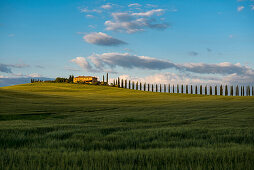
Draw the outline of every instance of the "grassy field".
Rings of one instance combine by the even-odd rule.
[[[235,97],[190,95],[147,92],[116,88],[112,87],[71,84],[35,83],[0,88],[0,169],[121,169],[253,169],[254,165],[254,97]]]

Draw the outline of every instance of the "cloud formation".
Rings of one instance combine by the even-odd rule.
[[[185,72],[201,74],[212,74],[227,75],[231,75],[235,74],[237,75],[254,76],[254,71],[251,67],[243,66],[240,63],[234,64],[226,62],[216,64],[196,63],[191,63],[179,64],[172,62],[168,60],[163,60],[149,57],[145,56],[140,56],[134,55],[127,53],[104,53],[100,54],[93,54],[87,58],[81,57],[71,60],[86,70],[94,70],[98,71],[102,69],[119,67],[131,69],[133,68],[142,69],[154,70],[173,69],[177,70],[181,72]],[[89,63],[87,59],[89,59],[91,63]]]
[[[167,28],[170,26],[166,23],[156,23],[156,19],[151,17],[155,15],[155,14],[160,15],[162,14],[164,10],[162,9],[154,9],[146,12],[133,13],[122,12],[116,13],[112,13],[112,16],[113,18],[114,19],[105,21],[106,30],[116,31],[121,32],[133,33],[143,31],[146,29],[144,28],[157,29],[162,30]]]
[[[194,76],[189,74],[181,73],[174,73],[169,72],[165,73],[161,73],[142,77],[133,77],[129,75],[122,75],[118,77],[125,80],[125,79],[133,81],[144,82],[151,84],[171,84],[171,89],[173,85],[182,84],[197,85],[201,85],[199,84],[206,85],[218,85],[222,84],[241,85],[254,85],[254,76],[244,76],[244,77],[233,74],[225,76],[220,77],[216,76],[208,76],[210,77],[200,75],[198,76]],[[110,79],[110,82],[113,82],[113,79]]]
[[[0,62],[0,72],[8,73],[12,73],[12,70],[10,69],[15,68],[25,68],[30,66],[26,64],[1,64]]]
[[[242,6],[238,6],[237,9],[238,12],[240,12],[246,7]]]
[[[106,9],[111,9],[113,7],[109,4],[105,4],[107,5],[102,5],[101,8]]]
[[[91,33],[84,36],[83,39],[87,42],[91,44],[94,44],[104,46],[115,46],[120,45],[127,44],[126,42],[119,40],[108,35],[104,33],[100,32],[96,33],[95,31],[95,33]]]
[[[142,6],[138,3],[131,3],[133,4],[129,4],[128,7],[138,7]]]
[[[198,54],[198,52],[192,51],[191,52],[190,50],[189,55],[193,56],[197,56]]]

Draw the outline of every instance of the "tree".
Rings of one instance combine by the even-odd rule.
[[[239,96],[239,88],[237,84],[236,89],[236,96]]]
[[[205,95],[207,95],[207,84],[205,87]]]
[[[137,80],[136,86],[136,90],[138,90],[138,82]]]
[[[210,86],[210,95],[212,95],[212,86]]]
[[[125,81],[125,88],[127,88],[127,78]]]
[[[218,95],[217,88],[217,84],[215,87],[215,95]]]
[[[188,94],[188,85],[186,85],[186,94]]]
[[[160,92],[162,92],[162,87],[160,83]]]
[[[140,90],[142,90],[142,83],[140,81]]]
[[[177,93],[179,93],[179,85],[177,83]]]
[[[191,94],[193,94],[193,86],[191,84]]]
[[[72,83],[74,78],[74,76],[73,75],[69,75],[68,83]]]
[[[164,94],[166,91],[166,85],[164,83]]]
[[[233,86],[231,86],[230,91],[230,95],[233,96]]]
[[[172,92],[173,94],[175,89],[174,86],[174,85],[173,83]]]
[[[220,94],[222,97],[223,93],[223,86],[221,84],[220,89]]]
[[[202,95],[203,94],[202,89],[202,85],[200,85],[200,94]]]
[[[226,84],[225,87],[225,96],[228,96],[228,88]]]
[[[148,84],[148,91],[150,91],[150,84]]]
[[[156,91],[154,92],[158,92],[158,85],[156,83]]]
[[[144,85],[143,90],[146,91],[146,83],[144,83]]]
[[[183,93],[183,83],[181,86],[181,93]]]
[[[103,76],[103,85],[104,83],[104,74]]]
[[[154,85],[152,83],[152,93],[154,90]]]
[[[168,84],[168,93],[170,93],[170,84]]]
[[[108,77],[109,79],[108,74],[107,72],[106,82],[108,86]]]
[[[132,81],[132,89],[134,90],[135,83],[136,82]]]
[[[252,86],[252,96],[254,96],[254,86]]]
[[[118,89],[120,86],[120,78],[118,76]]]
[[[131,89],[131,81],[129,79],[128,88]]]
[[[123,79],[121,79],[121,88],[123,88]]]
[[[196,84],[195,89],[195,94],[198,94],[198,88]]]

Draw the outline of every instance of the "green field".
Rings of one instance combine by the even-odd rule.
[[[104,169],[229,169],[253,169],[254,165],[254,97],[234,97],[173,94],[137,91],[112,87],[58,83],[34,83],[0,88],[0,169]]]

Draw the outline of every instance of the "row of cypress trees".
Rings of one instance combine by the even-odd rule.
[[[204,86],[200,85],[199,88],[196,84],[195,86],[191,85],[185,85],[185,87],[184,86],[183,83],[181,86],[177,84],[176,86],[174,85],[171,86],[170,84],[166,85],[167,84],[161,85],[163,84],[149,84],[140,82],[136,82],[129,80],[124,80],[119,78],[113,81],[113,85],[118,87],[121,88],[126,88],[135,90],[139,90],[157,92],[177,93],[194,94],[213,95],[238,96],[254,96],[254,86],[239,86],[237,85],[236,87],[232,86],[224,85],[226,86],[220,85],[218,90],[218,85],[214,86]],[[185,89],[185,91],[184,92],[184,87]]]

